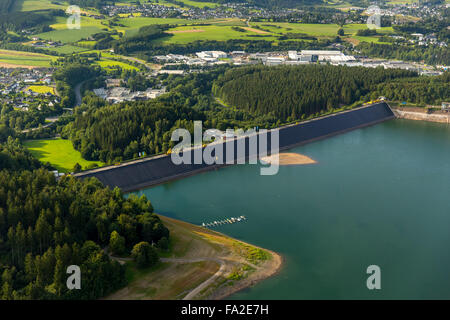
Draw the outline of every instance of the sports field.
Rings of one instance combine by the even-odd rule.
[[[73,148],[71,141],[58,138],[54,139],[29,140],[24,142],[24,146],[39,160],[44,163],[48,162],[60,172],[71,172],[76,163],[79,163],[84,169],[85,167],[95,163],[101,167],[102,163],[98,161],[88,161],[83,159],[78,151]]]

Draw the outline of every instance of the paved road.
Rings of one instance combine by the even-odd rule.
[[[76,98],[76,101],[75,106],[77,106],[81,105],[82,101],[81,90],[81,86],[86,80],[77,84],[74,89]]]

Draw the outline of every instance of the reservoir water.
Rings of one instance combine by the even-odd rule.
[[[238,299],[450,299],[450,126],[443,124],[398,120],[390,121],[289,150],[312,157],[318,164],[299,166],[282,166],[276,176],[259,176],[259,165],[237,165],[175,181],[137,192],[148,196],[158,213],[197,224],[242,215],[247,217],[247,222],[220,226],[215,229],[228,235],[259,246],[273,250],[283,255],[285,263],[279,274],[229,298]],[[368,265],[378,265],[381,269],[381,290],[368,290],[366,285]]]

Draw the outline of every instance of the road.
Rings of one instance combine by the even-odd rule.
[[[76,101],[75,106],[77,106],[81,105],[82,101],[81,90],[81,86],[86,80],[77,84],[74,89],[76,98]]]
[[[218,263],[220,266],[219,270],[213,275],[188,293],[182,300],[192,300],[196,296],[203,290],[213,283],[216,279],[224,274],[226,269],[226,265],[224,261],[220,259],[216,258],[208,257],[202,257],[200,258],[193,258],[189,259],[177,258],[160,258],[160,261],[164,263],[194,263],[206,261],[212,261]],[[121,264],[123,264],[127,261],[131,261],[133,258],[122,258],[109,255],[110,258],[117,261]],[[104,251],[107,252],[107,248],[104,248]]]
[[[206,258],[179,259],[175,258],[161,258],[161,262],[182,263],[193,263],[207,261],[213,261],[219,264],[220,266],[219,270],[215,274],[195,288],[188,293],[182,300],[192,300],[196,296],[204,289],[210,285],[219,277],[224,274],[226,268],[225,261],[215,258],[204,257]]]

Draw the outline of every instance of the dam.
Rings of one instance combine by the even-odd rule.
[[[192,160],[189,164],[184,163],[177,165],[172,162],[170,155],[162,155],[133,161],[113,166],[109,166],[78,173],[74,175],[81,178],[96,177],[104,184],[112,188],[117,187],[121,188],[123,192],[128,192],[159,184],[221,167],[228,164],[208,164],[203,161],[195,165]],[[394,114],[388,105],[383,102],[381,103],[373,104],[295,124],[278,128],[279,136],[279,147],[280,151],[288,149],[339,134],[378,123],[395,118]],[[259,150],[250,150],[250,137],[245,137],[245,159],[260,154]],[[234,139],[232,143],[234,161],[237,159],[238,139]],[[263,137],[267,139],[267,146],[270,151],[272,130]],[[228,160],[226,145],[229,141],[221,146],[224,158]],[[193,148],[186,155],[193,160]],[[261,139],[263,135],[256,133],[257,139]]]

